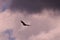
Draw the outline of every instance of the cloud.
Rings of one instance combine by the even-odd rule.
[[[15,37],[17,37],[18,40],[20,39],[23,40],[55,40],[56,37],[57,39],[56,40],[58,39],[57,36],[60,35],[60,30],[59,32],[60,28],[60,17],[59,19],[60,16],[55,16],[54,14],[55,12],[51,10],[44,10],[40,13],[42,14],[38,14],[28,15],[30,16],[23,15],[22,20],[27,21],[31,23],[31,26],[28,27],[22,31],[20,31],[15,34],[14,33]],[[19,18],[21,17],[19,16],[18,16]],[[50,14],[51,13],[53,14]],[[17,13],[17,15],[18,15],[18,14]],[[17,19],[17,21],[18,21],[18,20]],[[17,29],[17,31],[18,31],[18,30]],[[15,30],[15,32],[16,32],[16,31]],[[20,35],[20,36],[19,37],[19,35]],[[59,36],[59,38],[60,38],[60,37]]]
[[[21,18],[19,19],[19,18],[16,13],[15,14],[12,14],[12,12],[9,9],[4,12],[0,12],[0,32],[1,32],[7,29],[14,29],[14,27],[18,26],[19,27],[20,23],[17,22],[20,21],[20,19],[23,19]],[[18,13],[19,15],[22,15]],[[23,16],[22,17],[23,17]],[[19,19],[19,20],[18,19]],[[15,25],[16,24],[16,25]]]
[[[27,11],[29,13],[36,13],[41,12],[44,8],[56,10],[54,9],[60,9],[60,1],[58,0],[13,0],[13,2],[11,6],[11,8],[14,12],[14,10],[18,10],[24,12],[22,11]]]
[[[18,12],[11,12],[11,10],[7,10],[4,12],[0,13],[0,32],[2,32],[6,30],[7,29],[13,29],[14,33],[13,32],[14,35],[12,36],[16,37],[17,40],[55,40],[59,39],[56,37],[59,37],[60,38],[58,35],[60,34],[60,30],[59,32],[60,28],[60,16],[55,16],[54,13],[56,13],[52,10],[46,10],[46,9],[42,11],[40,15],[40,13],[38,14],[39,13],[35,14],[27,15],[28,14],[24,14],[21,12],[16,11]],[[20,20],[22,20],[26,22],[27,24],[28,22],[32,25],[28,27],[22,31],[20,31],[21,27],[23,30],[22,25],[20,22]],[[58,13],[58,12],[59,11],[55,12]],[[51,13],[52,13],[52,14],[51,15]],[[56,38],[57,39],[55,39],[55,38]]]
[[[29,40],[56,40],[55,38],[59,39],[57,37],[59,36],[59,38],[60,38],[59,34],[60,35],[60,31],[59,31],[60,30],[60,27],[58,27],[54,29],[49,31],[48,33],[42,32],[39,34],[34,36],[33,34]],[[57,36],[57,37],[56,36]],[[60,39],[59,40],[60,40]]]
[[[0,12],[4,12],[5,10],[9,8],[12,3],[12,0],[0,0]]]
[[[60,18],[59,18],[60,16],[55,16],[54,13],[52,12],[53,14],[50,15],[50,14],[47,14],[50,13],[48,11],[44,11],[42,12],[43,14],[39,16],[38,15],[33,15],[33,17],[32,18],[36,18],[38,20],[41,21],[41,23],[43,25],[44,23],[47,23],[48,27],[51,27],[51,29],[48,32],[46,32],[46,29],[45,29],[45,31],[41,31],[39,30],[40,31],[40,33],[38,33],[37,35],[34,35],[34,34],[31,35],[28,40],[60,40],[60,31],[59,30],[60,30]],[[46,24],[44,26],[42,26],[43,27],[42,29],[44,30],[43,28],[45,27],[45,28],[47,28],[47,27],[45,27],[46,26]],[[43,24],[41,20],[43,20],[44,22]],[[37,29],[39,28],[36,29],[35,31],[36,32]],[[38,22],[39,24],[40,22]],[[45,13],[47,13],[45,14]],[[38,26],[38,25],[36,27]],[[51,11],[50,11],[51,12]],[[37,22],[36,23],[37,23]],[[48,22],[48,23],[47,22]],[[39,25],[40,26],[40,25]],[[34,32],[34,31],[33,32]]]

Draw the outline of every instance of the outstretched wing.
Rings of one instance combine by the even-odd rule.
[[[24,25],[27,25],[22,21],[21,19],[21,23]]]
[[[31,26],[26,24],[25,24],[21,19],[21,23],[25,26]]]

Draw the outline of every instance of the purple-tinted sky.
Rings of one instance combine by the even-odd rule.
[[[0,39],[6,40],[4,39],[8,39],[8,36],[2,33],[4,31],[8,29],[12,29],[13,31],[13,35],[11,35],[17,39],[15,40],[60,40],[60,35],[59,37],[60,33],[60,30],[59,32],[60,28],[60,17],[59,19],[60,16],[58,16],[54,15],[54,11],[50,10],[46,10],[46,9],[42,11],[41,14],[36,14],[30,15],[26,14],[26,16],[24,11],[23,14],[20,12],[14,12],[16,13],[9,11],[11,10],[6,10],[6,11],[1,13],[0,16],[0,36],[1,34]],[[28,27],[27,25],[26,27],[21,24],[20,20],[22,20],[26,23],[32,25]],[[57,13],[60,11],[55,12]],[[51,13],[52,13],[52,14],[51,15]],[[27,17],[27,15],[28,15],[28,16]],[[5,36],[5,37],[4,38],[4,36]]]
[[[9,36],[4,34],[4,31],[8,29],[12,29],[13,31],[13,35],[11,36],[16,38],[16,40],[60,40],[60,30],[59,32],[60,28],[60,10],[58,10],[59,7],[60,9],[59,4],[60,1],[56,0],[51,0],[47,1],[49,0],[43,1],[45,0],[41,1],[43,0],[36,0],[38,1],[34,0],[13,0],[13,5],[14,3],[13,7],[11,4],[12,7],[11,8],[4,11],[5,12],[0,12],[0,40],[8,40],[8,38]],[[20,21],[21,20],[23,20],[26,24],[30,24],[32,26],[23,26]],[[40,10],[41,7],[45,8],[40,12],[41,8]],[[56,8],[58,9],[55,9]],[[13,10],[10,10],[11,9]]]
[[[0,12],[4,11],[10,7],[12,3],[12,0],[0,0]]]
[[[53,10],[58,9],[60,9],[60,0],[13,0],[13,2],[11,6],[11,8],[14,12],[14,10],[26,11],[32,14],[32,12],[36,13],[37,12],[41,12],[44,8],[51,9],[55,9]]]

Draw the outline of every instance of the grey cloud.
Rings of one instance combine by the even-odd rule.
[[[51,9],[55,9],[53,10],[58,9],[60,9],[60,0],[13,0],[13,2],[10,8],[12,8],[10,9],[14,11],[15,9],[15,11],[18,10],[23,11],[21,12],[26,11],[29,13],[33,13],[32,12],[36,13],[37,12],[41,12],[44,8]]]

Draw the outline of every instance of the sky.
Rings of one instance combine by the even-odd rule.
[[[53,10],[58,9],[60,9],[60,0],[13,0],[13,2],[11,6],[11,10],[14,10],[12,11],[16,10],[23,11],[28,11],[26,12],[33,14],[31,13],[41,12],[44,8],[51,9],[55,9]]]
[[[6,9],[4,11],[0,12],[0,40],[8,40],[10,39],[8,38],[13,38],[9,40],[59,40],[60,40],[60,30],[59,32],[60,28],[60,12],[59,7],[60,9],[59,5],[60,7],[59,3],[60,1],[56,0],[48,0],[50,1],[46,0],[47,1],[41,0],[36,0],[38,1],[34,0],[17,0],[19,1],[15,0],[12,0],[13,3],[10,5],[11,1],[7,0],[6,1],[6,3],[9,3],[9,5],[7,5]],[[19,21],[22,20],[27,24],[32,25],[30,26],[23,26],[21,22]],[[12,33],[9,37],[9,32]],[[39,8],[43,7],[42,8],[42,9]],[[8,29],[8,33],[7,31]]]

